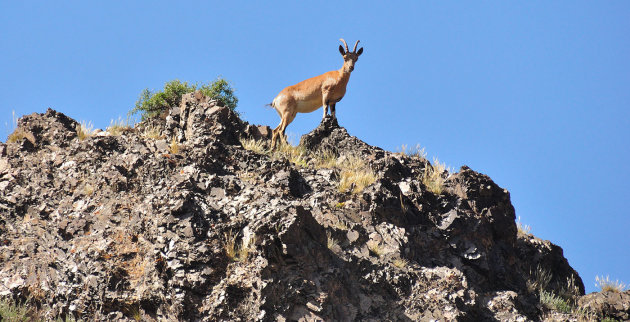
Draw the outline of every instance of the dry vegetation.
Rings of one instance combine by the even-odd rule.
[[[179,145],[175,137],[174,136],[171,140],[169,147],[169,153],[172,154],[178,154],[179,152]]]
[[[367,243],[367,245],[369,252],[373,255],[377,257],[380,257],[385,254],[383,246],[378,242],[374,240],[369,240]]]
[[[426,188],[430,191],[437,195],[443,193],[445,180],[444,175],[446,168],[445,164],[438,162],[440,161],[436,158],[433,159],[433,164],[430,164],[426,167],[421,179]]]
[[[628,290],[628,285],[618,280],[614,280],[614,281],[609,278],[609,276],[604,277],[596,276],[596,287],[600,288],[602,292],[610,291],[615,292],[623,292],[627,290]]]
[[[83,121],[78,125],[76,126],[76,130],[78,139],[82,141],[89,137],[93,135],[95,131],[93,127],[92,121],[88,122]]]
[[[243,237],[239,244],[238,235],[229,230],[227,233],[224,233],[225,243],[224,248],[226,255],[230,260],[240,262],[246,261],[248,258],[250,253],[254,251],[255,247],[255,234],[248,237]]]
[[[112,119],[109,126],[108,126],[106,130],[110,135],[114,135],[115,136],[120,135],[125,131],[132,129],[133,125],[133,122],[130,117],[125,118],[127,119],[122,119],[122,117],[119,117],[116,121]]]
[[[516,224],[517,224],[518,235],[521,236],[529,235],[531,230],[531,226],[523,224],[521,221],[521,217],[519,216]]]
[[[303,167],[307,167],[311,166],[317,169],[337,169],[339,172],[338,190],[343,193],[349,192],[354,193],[360,193],[363,189],[376,181],[376,175],[367,163],[358,155],[349,155],[345,154],[340,156],[329,150],[320,150],[315,152],[311,152],[300,146],[294,146],[288,143],[281,141],[275,150],[269,150],[266,141],[250,139],[241,139],[241,144],[245,149],[277,159],[286,159],[298,166]]]

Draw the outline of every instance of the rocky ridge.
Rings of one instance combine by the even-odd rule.
[[[539,290],[579,297],[585,293],[582,281],[563,256],[561,248],[531,235],[518,233],[509,193],[487,177],[465,166],[456,173],[443,173],[445,190],[440,195],[429,191],[420,180],[430,163],[419,157],[389,152],[362,142],[329,118],[300,140],[307,150],[329,149],[338,155],[360,155],[376,173],[378,179],[359,193],[341,193],[337,188],[338,170],[295,165],[287,160],[243,149],[241,138],[268,139],[269,128],[246,124],[233,112],[198,93],[184,95],[180,106],[172,107],[165,119],[152,120],[115,136],[101,131],[81,140],[77,134],[77,122],[53,110],[20,118],[17,129],[27,134],[15,143],[0,144],[0,296],[28,299],[47,308],[47,318],[70,316],[89,320],[242,320],[313,321],[317,320],[416,321],[524,321],[548,319],[577,320],[579,315],[554,313],[539,303]],[[580,301],[594,316],[628,317],[627,293],[597,298],[581,297]],[[159,127],[161,137],[148,138],[146,129]]]

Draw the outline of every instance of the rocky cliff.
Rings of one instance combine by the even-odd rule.
[[[165,118],[151,120],[115,134],[103,131],[82,137],[77,122],[53,110],[20,118],[17,131],[22,134],[12,143],[0,143],[0,296],[25,300],[42,309],[43,318],[70,317],[91,320],[150,320],[405,321],[449,321],[577,319],[577,314],[554,312],[540,303],[541,292],[578,299],[584,292],[582,281],[563,256],[562,248],[524,233],[518,233],[509,193],[486,176],[464,166],[456,173],[439,173],[444,182],[441,194],[428,190],[421,176],[433,166],[423,157],[390,152],[365,144],[329,118],[301,140],[305,160],[297,164],[267,152],[257,152],[243,148],[242,139],[267,140],[270,129],[249,125],[228,109],[197,93],[185,95],[180,106],[172,107]],[[359,157],[374,171],[376,180],[363,189],[339,190],[340,169],[313,165],[313,156],[324,149],[338,158]]]

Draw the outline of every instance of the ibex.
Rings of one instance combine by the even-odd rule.
[[[328,108],[330,107],[332,117],[335,118],[335,105],[344,97],[351,72],[353,71],[355,63],[363,51],[363,47],[356,51],[359,40],[355,43],[352,53],[349,51],[347,43],[344,39],[339,39],[345,45],[345,49],[340,45],[339,50],[344,60],[343,67],[339,70],[330,71],[321,75],[307,79],[297,84],[284,88],[274,99],[271,105],[277,111],[281,118],[280,124],[273,130],[272,139],[272,149],[275,148],[276,142],[280,134],[285,140],[285,129],[294,119],[297,113],[310,113],[322,106],[324,107],[323,120],[328,113]]]

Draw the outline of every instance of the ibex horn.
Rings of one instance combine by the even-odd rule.
[[[346,53],[347,52],[349,52],[348,46],[346,42],[342,37],[340,40],[341,41],[342,41],[345,46]]]
[[[356,53],[357,46],[359,42],[359,40],[357,40],[354,46],[353,53]]]

